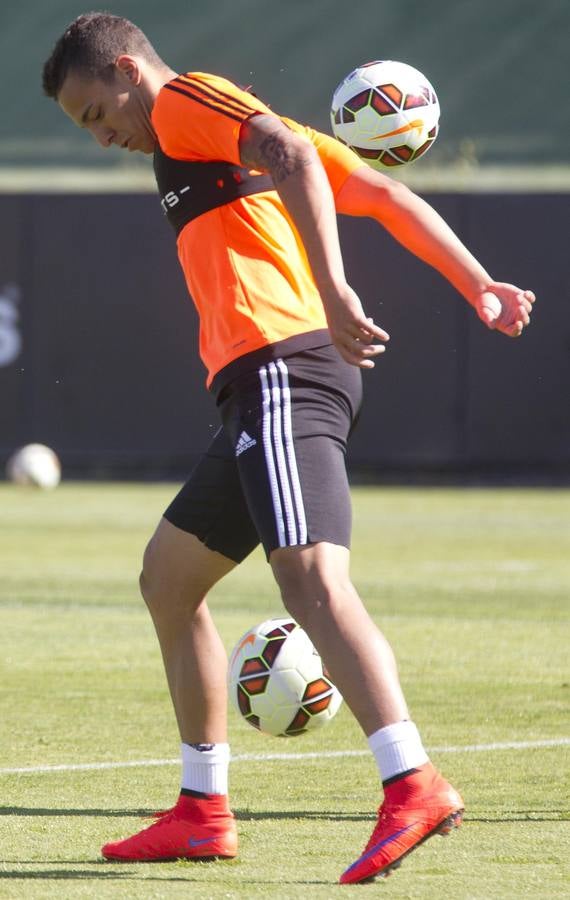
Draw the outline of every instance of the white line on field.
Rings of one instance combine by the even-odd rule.
[[[180,765],[180,759],[148,759],[144,760],[110,762],[49,765],[29,767],[7,768],[0,768],[0,775],[10,775],[117,769],[137,767],[154,767]],[[461,746],[427,747],[429,753],[463,753],[488,752],[504,750],[519,750],[565,746],[570,744],[570,738],[563,737],[555,739],[515,742],[502,742]],[[232,757],[232,763],[247,762],[292,761],[346,757],[356,757],[369,755],[370,750],[347,750],[295,753],[238,754]]]

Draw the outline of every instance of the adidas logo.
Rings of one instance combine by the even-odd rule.
[[[235,449],[235,456],[238,457],[242,453],[252,447],[256,445],[257,441],[253,438],[250,437],[246,431],[242,431],[238,439]]]

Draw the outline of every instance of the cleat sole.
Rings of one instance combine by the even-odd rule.
[[[405,858],[413,852],[430,838],[437,834],[444,837],[450,834],[455,828],[459,828],[462,825],[464,809],[461,808],[451,813],[420,840],[398,858],[383,869],[377,872],[373,875],[354,883],[366,884],[372,883],[377,879],[389,877],[392,873],[400,867]]]
[[[459,828],[462,822],[464,809],[462,808],[450,814],[438,825],[427,834],[419,841],[397,859],[392,862],[382,873],[391,870],[398,868],[402,865],[403,860],[434,835],[439,834],[444,837],[448,835],[455,828]]]
[[[201,862],[214,861],[220,859],[229,859],[237,857],[237,851],[219,851],[211,854],[193,855],[184,854],[159,856],[147,857],[125,857],[117,855],[107,854],[103,854],[104,861],[114,863],[158,863],[184,861],[193,862]]]
[[[438,827],[435,832],[445,837],[452,832],[454,828],[459,828],[462,823],[464,810],[462,809],[456,811],[448,816]]]

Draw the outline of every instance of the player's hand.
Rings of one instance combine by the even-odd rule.
[[[373,358],[386,350],[384,345],[389,339],[388,333],[374,323],[372,318],[366,316],[356,293],[346,284],[343,288],[328,293],[323,299],[332,341],[345,361],[362,368],[373,368],[375,364]]]
[[[492,282],[477,297],[474,304],[479,317],[489,328],[497,330],[510,337],[518,337],[526,326],[530,325],[530,317],[535,299],[533,291],[524,291],[511,284]]]

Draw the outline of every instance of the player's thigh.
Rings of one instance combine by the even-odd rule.
[[[235,452],[223,428],[219,428],[206,452],[201,457],[183,486],[165,511],[164,518],[172,525],[180,530],[196,537],[208,550],[216,552],[236,563],[241,562],[260,543],[243,491],[236,463]]]
[[[349,547],[351,528],[351,504],[345,461],[346,444],[359,409],[361,394],[360,372],[340,359],[335,349],[328,347],[273,361],[233,384],[222,405],[222,416],[227,433],[234,445],[242,487],[249,509],[267,556],[278,547],[304,546],[321,541]]]
[[[210,589],[237,565],[234,561],[216,551],[210,550],[196,535],[179,529],[166,519],[162,517],[144,553],[141,577],[141,590],[146,601],[157,611],[181,607],[190,609],[195,608],[200,604]]]

